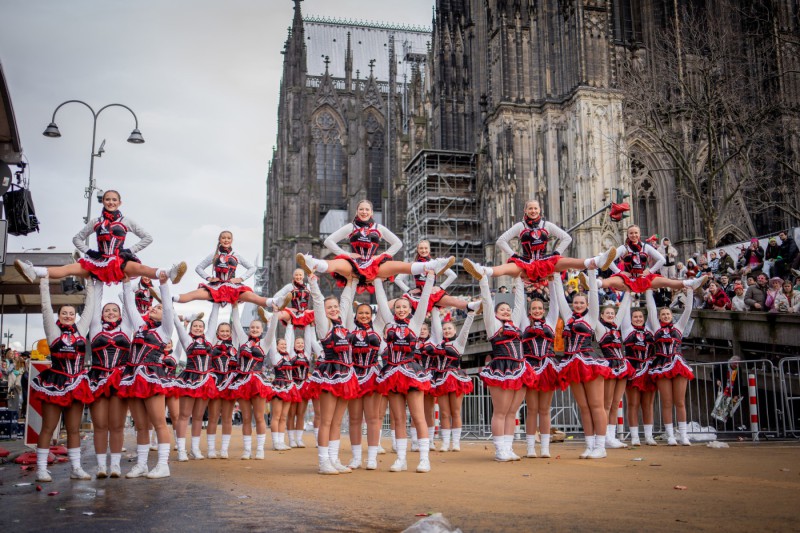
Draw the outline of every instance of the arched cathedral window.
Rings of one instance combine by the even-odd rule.
[[[372,202],[375,210],[379,212],[382,208],[382,197],[385,174],[386,162],[385,139],[385,132],[381,124],[373,114],[369,113],[365,122],[367,150],[366,149],[367,179],[366,185],[368,199]]]
[[[329,111],[325,111],[316,116],[312,129],[312,136],[314,144],[316,178],[320,195],[320,209],[325,212],[331,209],[346,209],[345,195],[346,175],[345,159],[341,139],[342,133],[339,128],[337,122]]]
[[[634,222],[640,226],[642,236],[646,238],[652,234],[659,233],[660,229],[657,210],[656,189],[654,181],[647,168],[637,158],[632,158],[631,163],[631,167],[633,178],[633,196]]]
[[[625,44],[642,43],[642,25],[640,0],[619,0],[613,3],[614,17],[614,38],[619,43]]]

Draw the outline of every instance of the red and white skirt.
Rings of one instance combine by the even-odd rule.
[[[427,309],[427,312],[431,312],[434,306],[436,306],[443,297],[447,295],[446,290],[439,288],[434,288],[429,298]],[[413,312],[416,312],[419,303],[420,295],[416,295],[409,293],[404,293],[401,297],[409,301]]]
[[[560,259],[560,256],[552,256],[540,259],[527,259],[514,255],[506,262],[515,264],[520,268],[530,281],[535,283],[546,280],[551,275],[555,272],[556,265]]]
[[[222,282],[199,284],[197,288],[202,288],[208,291],[212,300],[223,305],[235,303],[243,293],[252,292],[251,288],[240,283]]]
[[[613,277],[620,278],[631,291],[635,293],[643,293],[650,289],[653,280],[662,277],[660,274],[655,273],[651,273],[647,275],[639,276],[635,277],[626,275],[622,273],[617,273],[610,276]]]
[[[449,368],[442,372],[436,371],[433,376],[432,385],[430,392],[430,396],[438,397],[453,393],[460,396],[472,393],[474,386],[471,379],[462,368]]]
[[[579,353],[568,355],[559,368],[559,378],[564,388],[568,387],[571,383],[584,383],[593,381],[599,377],[607,379],[612,376],[610,368],[606,360],[595,356],[593,352],[579,352]]]
[[[377,385],[377,391],[384,396],[390,393],[407,394],[409,391],[414,390],[425,392],[429,391],[431,387],[431,381],[430,374],[416,361],[412,360],[404,363],[393,365],[387,364],[382,368],[376,381]]]
[[[256,397],[264,398],[268,401],[272,399],[275,395],[271,385],[267,382],[265,377],[260,373],[247,373],[233,372],[224,386],[224,390],[221,394],[222,398],[230,401],[243,400],[250,400]]]
[[[124,366],[119,366],[110,370],[102,367],[91,367],[87,375],[90,388],[92,391],[94,398],[106,397],[110,397],[116,394],[123,375]]]
[[[124,269],[127,262],[134,259],[120,255],[116,255],[101,259],[93,259],[87,256],[79,259],[78,262],[82,268],[88,272],[93,277],[104,283],[116,283],[120,282],[125,278]]]
[[[294,327],[305,327],[314,323],[315,319],[314,310],[308,309],[304,311],[299,311],[292,308],[286,308],[283,310],[289,313],[291,322]],[[285,321],[283,325],[287,325]]]
[[[31,389],[31,397],[43,402],[67,407],[76,402],[91,404],[94,398],[86,373],[84,372],[74,376],[68,376],[47,368],[30,381]]]
[[[368,259],[350,257],[349,255],[338,255],[333,259],[340,259],[348,261],[353,269],[353,277],[357,277],[359,281],[357,288],[357,293],[362,293],[366,291],[370,293],[374,293],[374,288],[371,282],[378,277],[378,270],[382,264],[393,259],[391,255],[384,253]],[[332,273],[336,281],[337,286],[341,287],[345,287],[350,280],[336,273]]]
[[[559,376],[559,368],[553,357],[545,357],[541,359],[526,356],[525,361],[527,366],[529,367],[528,378],[525,384],[527,388],[539,391],[547,391],[564,390],[565,386]]]
[[[680,354],[676,354],[671,357],[661,356],[659,355],[654,358],[650,367],[650,375],[653,380],[664,379],[671,379],[679,376],[683,376],[689,380],[695,379],[694,373],[689,365]]]
[[[519,359],[507,357],[495,357],[480,371],[479,376],[486,386],[493,387],[499,387],[505,390],[519,390],[528,382],[533,378],[530,375],[530,367],[526,365],[524,359]]]

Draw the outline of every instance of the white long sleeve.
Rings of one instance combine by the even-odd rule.
[[[127,227],[129,231],[141,239],[136,243],[134,245],[128,246],[132,253],[136,254],[148,246],[153,242],[153,237],[131,218],[124,216],[121,219],[122,223]]]
[[[315,278],[311,278],[309,281],[310,292],[314,303],[315,327],[318,338],[325,338],[331,330],[332,326],[330,321],[326,315],[324,305],[324,298],[320,291],[318,282]]]
[[[563,283],[560,276],[555,276],[556,280],[556,290],[554,294],[551,290],[551,302],[557,298],[559,311],[561,317],[565,323],[569,320],[572,315],[572,311],[565,294],[563,287]]]
[[[654,333],[660,328],[660,322],[658,316],[658,310],[653,295],[653,291],[650,289],[645,292],[645,296],[647,313],[647,324],[651,332]]]
[[[676,322],[675,327],[681,332],[684,337],[690,333],[687,329],[691,315],[694,304],[694,299],[693,294],[689,294],[686,300],[686,304],[682,314],[678,321]]]
[[[463,354],[466,348],[467,343],[470,330],[475,318],[475,312],[469,312],[460,330],[458,335],[453,344],[457,351],[461,354]]]
[[[588,300],[588,312],[585,317],[595,331],[599,334],[605,333],[605,327],[600,323],[599,316],[600,312],[599,305],[599,292],[596,281],[596,271],[593,269],[588,269],[589,287],[590,285]],[[603,327],[602,333],[597,327]]]
[[[375,293],[378,313],[378,317],[384,322],[384,326],[393,322],[393,314],[389,307],[382,280],[380,278],[376,278],[373,282]]]
[[[439,344],[443,339],[443,331],[442,326],[441,315],[438,308],[434,307],[431,312],[431,322],[430,335],[429,342],[433,344]]]
[[[334,256],[339,255],[348,255],[350,254],[340,247],[338,243],[348,237],[353,232],[355,228],[352,223],[348,223],[328,236],[325,240],[323,244]]]
[[[60,335],[60,331],[56,323],[52,306],[49,285],[49,278],[45,277],[40,279],[40,284],[41,306],[43,321],[43,326],[48,344],[50,344],[56,340]]]
[[[122,283],[123,307],[124,305],[123,315],[129,323],[131,329],[129,330],[131,334],[141,328],[145,323],[136,306],[135,299],[135,294],[130,281],[125,281]]]
[[[441,289],[446,290],[457,278],[457,274],[453,270],[448,268],[444,273],[446,277],[445,281],[439,285]]]
[[[551,295],[548,312],[545,318],[545,323],[555,331],[559,316],[559,301],[557,298],[553,298],[552,296],[557,291],[561,291],[563,295],[563,288],[560,276],[557,272],[548,283],[550,295]]]
[[[386,241],[389,246],[386,253],[393,257],[398,252],[402,249],[403,244],[401,239],[385,226],[378,224],[377,227],[378,231],[381,233],[382,239]]]
[[[482,300],[485,330],[489,339],[495,335],[499,328],[494,312],[494,303],[492,298],[487,276],[483,276],[479,282]]]
[[[94,233],[94,227],[96,223],[96,220],[90,220],[73,238],[72,242],[76,249],[85,254],[91,249],[86,243],[86,241],[91,234]]]
[[[525,228],[523,222],[517,222],[497,239],[496,246],[502,250],[506,255],[511,256],[516,255],[510,245],[510,241],[519,237],[520,232]]]
[[[342,292],[340,299],[340,308],[342,323],[349,330],[355,329],[355,311],[353,305],[355,295],[358,282],[358,279],[351,279]]]
[[[435,279],[435,274],[432,272],[428,272],[426,281],[421,294],[417,309],[414,314],[409,323],[409,329],[417,335],[419,335],[421,328],[427,314],[427,308]]]
[[[632,324],[630,310],[632,298],[632,294],[630,291],[626,291],[624,295],[617,314],[617,317],[622,319],[619,323],[621,334],[624,340],[626,338],[635,330]],[[626,312],[622,312],[623,308],[625,308]]]
[[[280,320],[274,315],[270,320],[266,333],[261,339],[260,344],[265,353],[269,354],[270,361],[273,367],[277,363],[280,358],[280,355],[277,349],[276,339],[277,325]]]
[[[188,347],[192,344],[192,339],[186,330],[181,321],[176,314],[173,314],[173,323],[177,332],[179,341],[179,345],[183,348],[184,351],[188,351]]]
[[[232,307],[231,314],[232,342],[237,348],[242,346],[248,340],[248,335],[245,333],[241,323],[241,312],[235,303]]]
[[[251,262],[244,257],[234,251],[233,255],[237,258],[239,265],[246,269],[244,273],[239,276],[234,276],[240,278],[244,281],[254,275],[257,269]]]
[[[654,261],[649,269],[653,273],[658,273],[662,267],[666,262],[665,257],[655,248],[648,244],[645,243],[644,250],[648,255],[648,257]]]
[[[215,344],[222,341],[216,335],[217,331],[217,327],[220,305],[217,303],[213,303],[211,312],[208,319],[206,327],[206,338],[213,339]]]
[[[562,256],[572,243],[572,237],[563,229],[552,222],[546,221],[543,227],[549,232],[549,239],[555,237],[558,241],[558,246],[554,250]]]
[[[409,276],[409,274],[397,274],[394,278],[394,283],[405,293],[409,292],[410,286],[406,282],[406,280]]]
[[[294,287],[293,282],[285,285],[274,294],[272,298],[273,298],[274,302],[278,303],[282,303],[286,296],[291,293]]]
[[[201,260],[198,264],[195,269],[195,271],[199,277],[206,281],[210,277],[205,270],[208,267],[213,263],[214,257],[217,253],[213,252]]]
[[[95,287],[93,283],[87,283],[86,290],[86,298],[84,302],[84,309],[76,325],[79,334],[85,337],[89,334],[90,327],[95,311],[95,307],[99,305],[96,298]]]
[[[92,339],[97,335],[103,331],[102,320],[102,311],[104,306],[102,305],[103,287],[103,283],[93,278],[87,279],[87,284],[94,286],[95,296],[100,305],[94,306],[94,310],[91,314],[92,318],[89,330],[89,335],[87,338]],[[125,313],[121,313],[123,317]]]
[[[161,324],[157,330],[159,333],[162,339],[169,339],[172,337],[173,329],[173,318],[174,312],[169,287],[169,282],[160,284],[159,289],[163,303],[162,305],[163,311]]]
[[[511,287],[514,292],[514,307],[512,311],[512,321],[514,325],[520,328],[524,317],[527,315],[527,311],[525,307],[526,297],[524,289],[524,285],[519,287],[516,283]]]

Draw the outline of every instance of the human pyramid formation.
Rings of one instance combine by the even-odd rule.
[[[430,472],[434,401],[441,405],[442,451],[460,451],[462,400],[474,387],[460,364],[474,316],[482,312],[492,352],[480,376],[490,391],[493,407],[491,422],[496,461],[520,460],[512,448],[516,411],[527,400],[527,457],[536,457],[535,438],[540,433],[539,457],[550,457],[550,406],[555,391],[570,388],[579,406],[587,445],[580,458],[606,458],[606,447],[621,447],[608,420],[627,389],[632,445],[639,445],[638,410],[641,405],[646,444],[652,444],[654,391],[660,392],[669,445],[678,445],[672,424],[675,407],[681,444],[687,445],[685,399],[687,383],[694,376],[681,355],[681,342],[691,311],[691,304],[675,324],[670,309],[656,310],[651,288],[699,288],[706,278],[682,281],[663,278],[657,273],[665,258],[641,240],[638,226],[628,227],[626,244],[586,259],[562,257],[572,240],[565,231],[542,217],[538,201],[528,201],[523,219],[498,238],[498,244],[512,259],[493,269],[464,258],[463,267],[480,282],[481,299],[470,303],[447,294],[455,258],[432,258],[428,241],[418,243],[415,263],[392,259],[403,246],[398,236],[374,221],[371,202],[360,201],[355,219],[324,241],[335,258],[326,260],[299,253],[293,280],[271,298],[260,297],[242,282],[254,273],[254,267],[232,250],[232,233],[222,231],[216,249],[195,268],[205,282],[189,293],[171,297],[168,282],[177,283],[187,270],[184,262],[165,270],[142,265],[135,255],[153,241],[133,220],[120,214],[121,195],[112,189],[103,194],[103,212],[72,240],[84,256],[77,264],[45,268],[18,261],[15,266],[30,283],[40,279],[44,325],[53,365],[32,380],[32,394],[43,402],[43,421],[37,449],[37,481],[52,480],[46,466],[50,440],[63,413],[73,479],[92,479],[80,466],[79,424],[85,403],[91,406],[99,477],[119,477],[124,423],[129,409],[137,430],[137,463],[125,477],[168,478],[171,436],[166,421],[166,405],[175,424],[179,462],[188,460],[185,437],[191,417],[191,456],[203,460],[200,445],[203,414],[208,407],[207,457],[228,459],[234,404],[238,402],[243,418],[243,459],[264,459],[266,402],[270,401],[273,450],[304,447],[303,422],[308,401],[313,401],[319,473],[337,475],[361,468],[377,470],[382,421],[388,404],[393,425],[392,440],[397,456],[389,471],[407,471],[406,407],[410,413],[419,453],[417,472]],[[84,312],[78,321],[74,306],[62,306],[54,320],[47,280],[79,275],[90,280]],[[197,317],[187,318],[188,332],[172,306],[194,300],[214,301],[208,325]],[[493,303],[489,277],[514,276],[514,306]],[[567,304],[559,273],[570,269],[588,271],[580,274],[584,291]],[[347,467],[339,459],[340,429],[345,411],[349,411],[352,460]],[[526,312],[524,283],[549,284],[551,297],[547,311],[542,300],[533,300]],[[619,310],[599,308],[598,287],[627,290]],[[317,275],[331,273],[344,289],[340,299],[321,294]],[[244,329],[240,322],[239,301],[258,305],[260,318]],[[442,318],[439,307],[456,307],[468,312],[461,330]],[[104,284],[123,283],[122,306],[112,302],[101,305]],[[564,319],[565,354],[559,358],[553,351],[558,316]],[[388,302],[382,280],[396,276],[404,295]],[[647,312],[631,308],[631,292],[646,292]],[[157,440],[158,463],[148,470],[152,426]],[[233,305],[231,323],[216,324],[220,306]],[[366,291],[376,296],[377,313],[366,303],[356,304],[357,295]],[[361,422],[367,423],[367,459],[362,463]],[[216,427],[221,414],[222,448],[216,455]],[[186,369],[175,375],[180,350],[186,352]],[[129,249],[123,247],[128,231],[141,239]],[[98,250],[90,250],[83,240],[95,232]],[[285,339],[276,339],[278,321],[287,325]],[[616,272],[609,279],[598,280],[597,268]],[[560,242],[551,256],[546,249],[551,238]],[[252,420],[256,426],[256,452],[252,453]],[[175,351],[171,350],[173,329],[179,333]],[[88,372],[83,365],[87,352],[92,357]],[[378,253],[383,240],[390,245],[385,253]],[[129,278],[142,278],[134,291]],[[440,275],[447,276],[438,288],[433,285]],[[235,276],[240,265],[248,270],[240,277]],[[337,244],[347,239],[350,253]],[[270,380],[264,371],[270,366],[275,376]],[[412,288],[405,284],[408,274],[414,278]],[[518,238],[519,253],[509,245]],[[150,279],[159,279],[158,294]]]

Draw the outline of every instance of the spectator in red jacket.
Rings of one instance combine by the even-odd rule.
[[[716,281],[710,281],[705,297],[706,305],[709,308],[716,310],[731,310],[731,301],[726,293]]]

